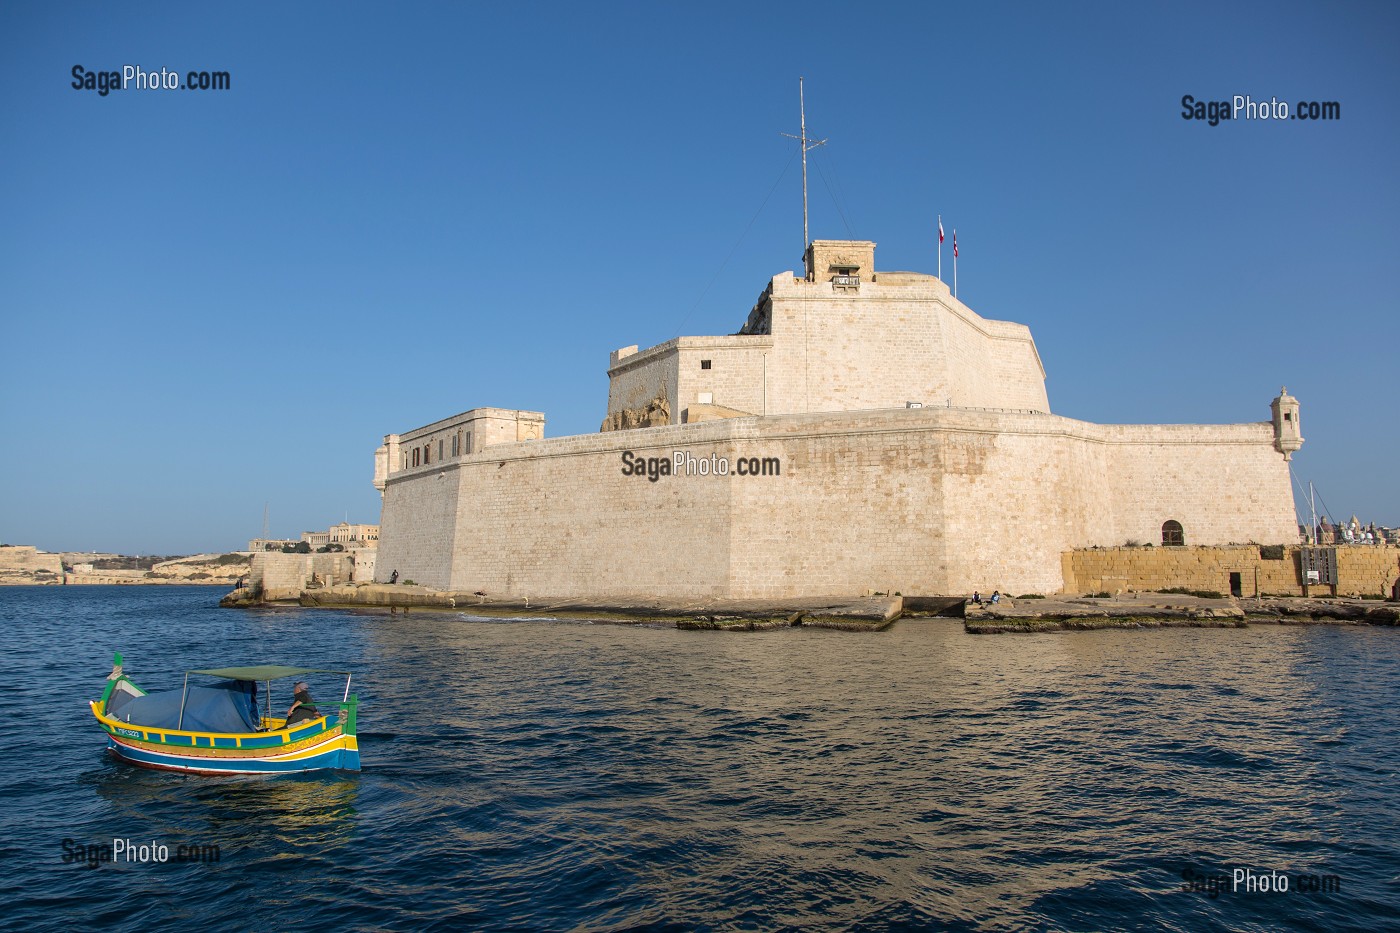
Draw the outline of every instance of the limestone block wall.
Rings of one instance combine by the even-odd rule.
[[[1112,506],[1105,497],[1113,464],[1113,448],[1096,441],[1091,425],[1047,415],[1001,415],[991,417],[953,411],[944,419],[954,426],[942,439],[943,490],[951,546],[945,588],[938,592],[952,594],[994,590],[1041,593],[1058,591],[1061,585],[1060,553],[1080,542],[1099,541],[1112,534]]]
[[[475,521],[480,502],[459,499],[462,464],[470,461],[478,464],[485,453],[447,461],[427,469],[405,471],[391,476],[383,491],[381,534],[375,566],[375,580],[386,583],[394,571],[398,571],[400,582],[409,581],[437,587],[446,586],[459,520]],[[506,522],[495,529],[498,535],[507,535],[511,526]],[[518,449],[521,445],[500,445],[500,449]],[[385,519],[394,523],[391,530],[384,528]],[[463,514],[459,516],[459,501]]]
[[[765,358],[772,346],[771,337],[746,336],[681,337],[639,353],[615,356],[610,370],[608,416],[629,408],[642,408],[659,395],[671,403],[671,424],[678,424],[686,407],[699,402],[701,392],[710,392],[712,403],[755,414],[763,413]],[[703,361],[709,361],[709,368],[702,368]]]
[[[61,575],[63,571],[61,555],[37,551],[35,546],[0,546],[0,570],[22,571],[28,573],[44,571]]]
[[[778,458],[781,476],[734,477],[729,482],[732,557],[728,581],[731,592],[748,597],[781,597],[822,592],[858,595],[868,591],[912,593],[942,592],[946,586],[949,546],[944,491],[938,477],[943,465],[943,448],[931,433],[920,430],[918,412],[898,411],[879,419],[880,431],[856,434],[850,429],[871,425],[871,418],[835,419],[807,414],[751,423],[733,445],[736,455]]]
[[[1113,525],[1107,537],[1093,542],[1106,545],[1162,543],[1162,525],[1169,519],[1182,523],[1186,545],[1257,544],[1285,544],[1297,542],[1297,524],[1286,461],[1272,447],[1273,431],[1269,422],[1238,425],[1094,425],[1094,432],[1111,450],[1103,505],[1111,511]]]
[[[39,552],[35,546],[0,546],[0,585],[61,584],[65,582],[61,555]]]
[[[351,583],[374,583],[377,558],[377,548],[357,548],[352,550],[353,564]]]
[[[678,382],[679,372],[677,354],[678,338],[640,352],[618,357],[621,352],[614,354],[613,364],[609,370],[609,392],[607,412],[609,416],[627,409],[644,408],[653,399],[660,396],[670,402],[673,422],[678,418]]]
[[[1103,592],[1150,592],[1173,588],[1230,593],[1230,573],[1240,573],[1242,595],[1303,595],[1298,546],[1284,547],[1282,559],[1267,559],[1258,546],[1184,547],[1123,547],[1068,551],[1063,557],[1065,592],[1081,594]],[[1400,547],[1338,546],[1338,595],[1389,595],[1400,573]],[[1326,593],[1329,588],[1313,586],[1311,594]]]
[[[935,279],[936,286],[927,286],[921,291],[933,291],[925,300],[939,319],[943,342],[938,362],[947,372],[948,391],[954,406],[1025,409],[1042,412],[1050,411],[1045,385],[1045,373],[1028,327],[1017,323],[984,319],[947,293],[946,287]]]
[[[769,367],[769,413],[902,408],[908,400],[925,404],[1049,411],[1043,372],[1029,329],[1020,324],[983,319],[949,295],[946,286],[933,276],[883,273],[851,290],[825,281],[809,282],[782,275],[771,280],[773,351]]]
[[[477,408],[427,425],[401,435],[388,435],[384,446],[375,452],[375,487],[381,489],[388,474],[406,470],[430,468],[446,460],[468,455],[491,445],[543,438],[545,418],[541,412],[488,408]]]
[[[565,449],[497,463],[465,465],[460,476],[462,500],[474,506],[460,521],[449,582],[452,589],[516,596],[571,595],[722,595],[726,590],[730,557],[729,520],[723,485],[696,478],[623,476],[620,445],[590,450]],[[624,432],[614,435],[634,442],[626,449],[641,458],[670,458],[676,444],[667,438],[683,429],[666,427]],[[688,444],[698,458],[712,451],[714,444]]]
[[[684,410],[700,402],[701,393],[709,393],[713,404],[754,414],[763,414],[765,405],[764,386],[766,364],[765,357],[772,350],[772,338],[764,336],[731,336],[723,337],[681,338],[676,358],[677,374],[677,402],[673,408],[673,423],[680,423]],[[710,368],[703,368],[703,362],[709,360]]]
[[[294,600],[313,580],[324,585],[351,582],[355,559],[347,553],[305,554],[286,554],[278,552],[265,552],[253,555],[249,575],[249,586],[261,590],[263,598],[269,600]]]
[[[1199,543],[1286,543],[1293,533],[1286,467],[1267,425],[1188,427],[1174,433],[1094,425],[1054,416],[934,408],[732,419],[503,445],[435,469],[392,476],[386,486],[377,579],[383,582],[392,570],[427,586],[508,596],[608,598],[629,595],[769,597],[860,594],[870,589],[925,596],[997,589],[1008,592],[1059,592],[1065,581],[1062,553],[1079,548],[1121,544],[1125,533],[1175,517]],[[676,449],[695,459],[777,463],[776,475],[644,475],[648,458],[674,472]],[[1218,516],[1223,496],[1201,490],[1222,482],[1235,489],[1227,517]],[[623,475],[625,451],[640,465],[639,475]]]

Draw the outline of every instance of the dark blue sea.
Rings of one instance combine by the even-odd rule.
[[[6,685],[0,693],[0,846],[6,878],[1,926],[14,929],[581,930],[1379,930],[1400,925],[1400,630],[1263,626],[1240,630],[1109,631],[1031,636],[967,636],[955,620],[904,621],[877,635],[798,629],[759,633],[720,633],[549,620],[491,620],[428,612],[392,616],[318,610],[219,610],[220,589],[196,587],[0,587],[0,633]],[[363,771],[293,777],[203,778],[138,769],[110,760],[84,701],[99,695],[116,649],[125,653],[127,673],[147,689],[177,689],[185,669],[267,661],[356,670]],[[218,862],[64,861],[115,842],[217,848]],[[1233,889],[1237,869],[1257,890]]]

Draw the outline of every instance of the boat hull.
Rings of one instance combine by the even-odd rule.
[[[153,769],[206,774],[289,773],[323,769],[360,770],[358,746],[354,736],[343,736],[305,748],[292,751],[280,750],[268,754],[233,756],[215,753],[195,754],[176,751],[166,746],[131,740],[108,734],[108,751],[117,759],[138,766]]]
[[[338,705],[338,713],[288,727],[279,720],[264,720],[270,727],[257,733],[206,733],[141,725],[122,721],[105,714],[106,695],[101,701],[91,701],[92,712],[108,738],[108,752],[120,760],[146,768],[204,774],[292,773],[326,769],[360,771],[359,743],[355,734],[357,698],[349,697]]]

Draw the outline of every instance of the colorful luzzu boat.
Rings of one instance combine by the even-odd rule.
[[[124,674],[119,653],[100,700],[90,702],[91,710],[108,737],[108,751],[123,761],[149,768],[211,774],[284,773],[323,769],[360,770],[356,728],[357,697],[349,694],[350,673],[269,665],[190,671],[181,690],[147,694]],[[286,720],[271,715],[271,681],[313,674],[338,674],[346,677],[342,701],[323,705],[336,711],[287,726]],[[219,678],[221,682],[208,686],[189,686],[190,675]],[[266,709],[258,712],[258,684],[266,685]]]

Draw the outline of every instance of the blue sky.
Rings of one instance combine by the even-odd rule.
[[[1335,514],[1399,525],[1395,258],[1400,207],[1400,6],[1380,4],[548,3],[145,5],[78,2],[0,5],[0,432],[0,542],[157,554],[233,549],[260,533],[266,503],[274,536],[379,517],[371,455],[383,437],[478,405],[544,410],[550,436],[596,431],[605,411],[609,350],[737,329],[770,276],[801,265],[800,169],[794,158],[798,75],[805,75],[809,131],[830,140],[811,160],[812,236],[877,240],[877,268],[935,271],[935,215],[959,232],[959,296],[981,315],[1029,324],[1044,360],[1052,411],[1100,423],[1263,421],[1281,383],[1300,399],[1306,444],[1293,463]],[[1215,101],[1234,96],[1340,102],[1339,122],[1184,121],[1181,96]],[[229,71],[231,90],[95,93],[70,87],[74,67]]]

